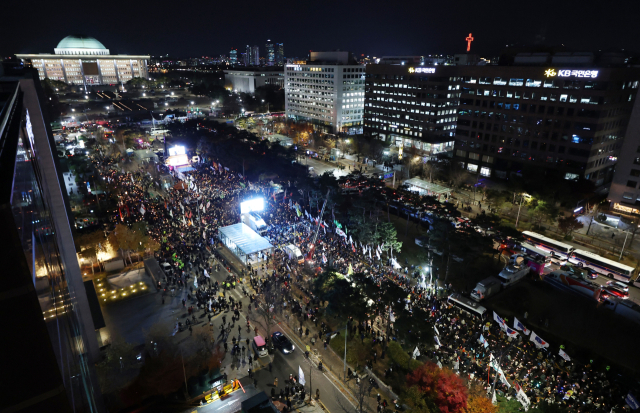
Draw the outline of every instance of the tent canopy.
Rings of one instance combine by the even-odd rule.
[[[447,194],[451,192],[450,188],[446,187],[436,184],[417,178],[412,178],[403,182],[410,187],[415,187],[414,191],[417,190],[425,192],[429,192],[436,195]]]
[[[268,249],[273,248],[267,239],[263,238],[244,223],[240,223],[225,227],[219,229],[219,236],[221,240],[224,238],[223,242],[228,245],[226,241],[230,241],[245,255],[247,255]]]

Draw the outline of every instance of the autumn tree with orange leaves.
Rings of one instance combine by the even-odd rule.
[[[450,369],[440,369],[436,364],[428,362],[417,368],[407,375],[407,386],[411,388],[415,386],[427,401],[432,402],[438,409],[442,413],[466,413],[467,405],[467,389],[461,378]]]

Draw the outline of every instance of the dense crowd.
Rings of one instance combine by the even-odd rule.
[[[277,289],[292,312],[319,325],[316,315],[318,300],[303,286],[297,263],[286,254],[283,247],[294,242],[307,256],[315,237],[316,243],[310,258],[317,273],[329,262],[342,274],[363,273],[383,288],[385,283],[394,282],[414,298],[406,304],[409,310],[419,308],[427,312],[436,329],[437,349],[420,349],[441,365],[448,365],[469,379],[513,397],[520,388],[534,405],[542,401],[560,404],[574,411],[608,411],[625,407],[625,393],[602,372],[575,361],[568,362],[544,349],[539,349],[522,334],[512,337],[507,335],[499,324],[477,319],[451,306],[447,300],[436,296],[431,286],[413,282],[392,258],[383,259],[377,247],[360,244],[313,215],[292,201],[295,183],[286,185],[284,193],[274,197],[269,184],[251,184],[244,178],[225,169],[202,164],[185,174],[186,189],[170,189],[167,196],[151,196],[151,192],[161,193],[148,174],[141,171],[125,172],[114,167],[114,159],[100,158],[96,160],[96,168],[107,181],[122,188],[117,220],[132,223],[145,219],[150,233],[161,245],[160,258],[170,263],[173,269],[168,275],[164,288],[172,292],[186,285],[192,276],[196,278],[196,295],[183,300],[183,306],[193,302],[196,308],[188,307],[189,315],[200,309],[211,316],[223,310],[232,310],[232,321],[238,319],[242,304],[223,294],[230,288],[235,288],[239,277],[247,275],[257,293]],[[223,283],[212,282],[209,275],[216,265],[228,266],[215,248],[219,228],[240,221],[239,200],[261,195],[266,201],[265,217],[270,226],[264,235],[276,248],[259,256],[249,257],[253,263],[239,274],[229,271],[227,279]],[[374,321],[357,326],[363,333],[379,335],[381,340],[389,341],[394,331],[374,331]],[[296,301],[290,291],[292,283],[307,294],[304,301]],[[504,374],[495,380],[495,371],[489,372],[489,363],[495,358]],[[221,333],[226,348],[226,337],[231,332],[224,321]],[[256,298],[241,286],[243,293],[253,303]],[[327,332],[327,327],[322,323],[318,328],[322,334]],[[310,334],[300,326],[299,335]],[[215,256],[215,265],[209,258]]]

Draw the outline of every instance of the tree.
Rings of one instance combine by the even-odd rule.
[[[413,386],[408,388],[404,395],[403,400],[411,409],[412,412],[421,413],[435,413],[439,411],[438,408],[432,400],[424,397],[424,395],[417,386]]]
[[[426,398],[431,399],[441,413],[463,413],[467,407],[467,389],[461,378],[450,369],[441,369],[434,363],[429,362],[417,368],[407,375],[407,386],[411,387],[415,385]]]
[[[342,275],[332,271],[326,271],[319,275],[314,282],[314,292],[321,301],[327,301],[328,305],[326,311],[330,314],[350,316],[359,321],[363,321],[366,317],[366,301],[364,296],[361,291],[353,287],[353,284],[347,280]]]
[[[113,248],[121,251],[123,258],[128,257],[131,265],[132,263],[130,251],[137,249],[139,245],[137,237],[134,231],[130,230],[125,224],[119,223],[109,235],[108,239]]]
[[[381,250],[389,252],[394,251],[396,255],[400,253],[402,246],[402,242],[397,240],[397,231],[393,223],[387,222],[382,222],[377,225],[377,229],[373,239],[375,244],[384,244]]]
[[[575,231],[581,228],[583,228],[583,224],[578,221],[576,217],[572,216],[569,216],[558,219],[558,229],[566,236],[570,236]]]
[[[482,396],[473,396],[468,398],[467,408],[464,413],[497,413],[497,408],[492,404],[491,400],[486,397]]]

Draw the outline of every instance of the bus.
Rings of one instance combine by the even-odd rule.
[[[575,248],[570,245],[557,241],[536,233],[528,231],[523,231],[522,233],[526,240],[533,245],[543,250],[549,251],[552,256],[559,256],[567,258]]]
[[[524,242],[520,244],[521,249],[525,252],[529,254],[534,256],[538,256],[543,258],[545,262],[545,265],[549,264],[551,260],[551,253],[549,252],[536,247],[531,244]]]
[[[607,277],[620,280],[625,282],[629,282],[633,275],[635,269],[634,268],[605,258],[591,252],[577,249],[569,256],[568,261],[581,267],[586,266]]]
[[[469,314],[482,320],[486,318],[487,311],[485,307],[481,306],[476,302],[457,293],[454,293],[449,296],[448,301],[449,303],[463,311],[467,312]]]

